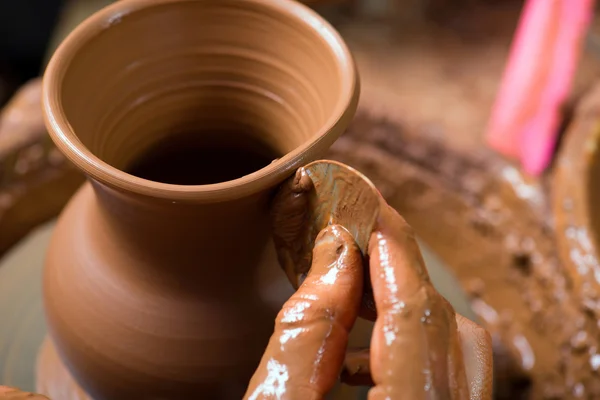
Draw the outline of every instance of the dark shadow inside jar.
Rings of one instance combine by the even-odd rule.
[[[135,176],[152,181],[170,184],[187,185],[202,185],[219,183],[236,179],[262,169],[281,156],[278,151],[257,141],[245,140],[240,139],[255,137],[250,133],[220,131],[211,132],[195,132],[174,134],[157,143],[137,158],[124,170]],[[238,141],[230,142],[222,139],[237,137]]]

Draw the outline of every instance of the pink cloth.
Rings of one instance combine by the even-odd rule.
[[[486,139],[491,147],[508,156],[519,159],[525,171],[533,175],[537,175],[544,171],[551,161],[561,119],[561,107],[569,94],[586,33],[593,14],[594,0],[527,0],[525,4],[492,114],[486,135]]]

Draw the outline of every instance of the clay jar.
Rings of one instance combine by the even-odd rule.
[[[346,128],[356,108],[359,88],[355,67],[346,45],[334,29],[309,8],[290,0],[127,0],[117,2],[88,19],[66,39],[53,56],[44,78],[43,98],[47,127],[60,150],[88,176],[88,181],[70,202],[58,222],[47,258],[44,282],[45,308],[53,344],[76,381],[95,399],[172,398],[240,398],[272,332],[274,312],[261,298],[255,275],[269,237],[268,204],[272,190],[299,167],[320,156]]]

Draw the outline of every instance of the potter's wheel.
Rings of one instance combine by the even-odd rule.
[[[19,243],[0,262],[0,334],[0,383],[31,391],[36,391],[35,372],[37,355],[46,333],[46,328],[43,313],[41,290],[43,259],[54,224],[50,223],[40,227]],[[455,278],[445,269],[441,262],[429,249],[422,245],[423,253],[434,282],[439,291],[452,302],[459,312],[471,317],[472,314]],[[359,399],[366,398],[366,390],[353,390],[349,392],[343,391],[332,398],[337,399]],[[355,337],[353,345],[366,345],[365,338]],[[368,329],[368,323],[363,321],[359,324],[362,329]]]

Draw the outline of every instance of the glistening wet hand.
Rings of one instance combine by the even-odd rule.
[[[350,233],[342,227],[333,225],[320,232],[315,244],[311,269],[305,280],[296,292],[285,304],[277,317],[274,332],[258,368],[251,380],[245,398],[249,400],[270,399],[293,399],[312,400],[322,399],[335,385],[344,361],[349,332],[357,317],[363,285],[363,274],[361,253]]]
[[[453,307],[433,288],[412,230],[396,212],[382,201],[379,219],[370,239],[368,249],[370,274],[377,308],[377,315],[370,350],[348,353],[341,366],[350,329],[358,313],[363,281],[361,256],[352,238],[344,228],[337,226],[329,227],[320,234],[314,252],[310,273],[295,295],[285,305],[277,320],[275,332],[246,395],[246,399],[322,399],[335,383],[340,370],[346,383],[375,385],[369,392],[369,399],[492,399],[492,354],[490,337],[484,329],[454,312]]]
[[[346,365],[356,364],[355,356],[365,361],[363,371],[369,369],[374,386],[369,392],[369,400],[398,399],[492,399],[492,354],[491,339],[488,333],[476,324],[455,313],[451,305],[436,291],[431,282],[412,229],[391,207],[384,205],[381,210],[377,225],[371,236],[368,249],[370,274],[377,310],[377,315],[370,347],[370,354],[348,355]]]

